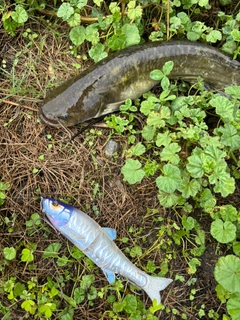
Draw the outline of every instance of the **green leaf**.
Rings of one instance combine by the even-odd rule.
[[[235,182],[234,178],[230,177],[228,173],[226,172],[221,172],[220,170],[219,174],[218,178],[219,178],[215,185],[214,190],[216,192],[220,192],[223,197],[227,197],[228,195],[233,193],[235,189]]]
[[[129,159],[127,159],[125,165],[122,167],[121,171],[124,176],[124,178],[128,183],[133,184],[134,184],[141,181],[144,178],[145,174],[144,170],[140,168],[142,167],[141,163],[137,160]]]
[[[179,163],[180,159],[178,154],[177,154],[181,149],[181,147],[176,143],[171,143],[166,146],[165,146],[160,154],[161,156],[161,160],[164,161],[168,161],[174,165],[177,165]]]
[[[156,161],[154,159],[153,161],[149,160],[150,161],[147,161],[144,167],[144,171],[146,176],[147,177],[151,175],[154,175],[158,168],[158,165]]]
[[[238,292],[239,294],[240,290],[240,259],[237,257],[233,255],[227,255],[227,256],[219,258],[218,262],[216,264],[214,274],[216,281],[222,285],[225,289],[233,293]]]
[[[230,147],[232,151],[234,151],[240,148],[240,133],[234,126],[229,123],[226,123],[223,128],[222,126],[217,129],[216,131],[221,133],[221,139],[220,139],[223,144]]]
[[[23,291],[26,290],[25,285],[23,283],[17,282],[14,287],[14,296],[17,297],[19,296],[19,298],[21,294],[22,296]]]
[[[125,34],[124,34],[120,32],[122,31],[118,32],[112,36],[113,37],[108,38],[107,43],[108,47],[114,51],[117,50],[122,49],[124,46],[126,38]]]
[[[226,87],[224,91],[226,94],[230,95],[234,98],[238,99],[240,96],[240,86],[229,86],[231,87]]]
[[[0,182],[0,190],[5,191],[9,189],[10,187],[10,183],[6,183]]]
[[[77,0],[77,8],[80,9],[84,8],[87,4],[87,0]]]
[[[98,28],[96,24],[92,24],[88,26],[87,26],[85,30],[86,40],[90,41],[92,44],[94,46],[98,44],[99,44],[99,35]],[[104,47],[103,44],[102,46]]]
[[[140,142],[139,142],[134,146],[133,146],[129,149],[128,150],[128,154],[130,157],[136,155],[134,156],[139,156],[145,153],[146,149],[144,145]]]
[[[217,294],[218,299],[222,302],[220,303],[225,303],[227,299],[228,299],[230,295],[229,291],[225,289],[222,285],[218,284],[217,285],[215,289],[215,290]]]
[[[207,188],[205,188],[201,194],[200,199],[200,204],[203,209],[207,212],[211,212],[213,211],[216,204],[216,198],[212,195],[211,191]]]
[[[106,57],[107,57],[107,54],[105,50],[105,46],[103,44],[99,43],[96,45],[91,47],[91,48],[88,53],[89,53],[89,56],[95,61],[93,62],[97,62],[101,60]]]
[[[154,80],[159,81],[164,77],[164,73],[160,70],[156,69],[150,72],[150,78],[152,78]]]
[[[26,262],[30,262],[34,260],[34,257],[32,251],[26,248],[22,250],[21,259],[21,261]]]
[[[87,292],[87,298],[88,300],[92,300],[96,299],[98,295],[97,290],[95,287],[91,286]]]
[[[204,172],[203,165],[205,157],[206,158],[203,152],[200,148],[196,147],[193,152],[193,155],[189,157],[188,158],[188,162],[186,166],[187,169],[190,174],[195,178],[200,178],[203,176]]]
[[[207,9],[210,9],[211,7],[209,4],[209,0],[199,0],[198,2],[199,6],[204,7]]]
[[[74,13],[74,14],[70,16],[71,17],[67,20],[67,24],[68,23],[70,27],[74,27],[79,25],[80,19],[80,14],[76,13]]]
[[[141,17],[142,15],[142,7],[140,5],[136,6],[136,1],[129,1],[128,6],[128,10],[127,14],[130,20],[136,20],[136,19]]]
[[[132,294],[127,294],[124,299],[125,303],[124,309],[127,313],[132,314],[135,310],[136,312],[137,306],[137,301],[136,296],[135,296]]]
[[[134,246],[130,251],[130,256],[134,258],[134,257],[141,256],[142,254],[142,250],[140,246]]]
[[[160,112],[150,112],[147,119],[147,125],[157,127],[155,128],[160,128],[165,127],[165,121],[163,119],[165,118],[166,119],[162,113]]]
[[[174,66],[174,62],[172,61],[167,61],[163,66],[162,70],[163,70],[164,75],[169,75],[172,70]]]
[[[94,275],[90,275],[92,274],[88,275],[83,275],[82,278],[81,287],[86,288],[86,287],[88,288],[94,283],[95,279]]]
[[[233,241],[233,252],[238,256],[240,256],[240,242],[239,241],[235,241],[234,243]]]
[[[221,117],[224,121],[225,122],[229,122],[234,120],[233,114],[234,108],[234,104],[225,97],[224,96],[216,95],[209,101],[209,103],[212,107],[216,108],[216,113],[221,116]]]
[[[221,216],[224,221],[230,221],[232,222],[237,221],[238,217],[238,212],[236,208],[231,205],[227,205],[220,207],[220,208],[219,212]]]
[[[171,164],[167,164],[163,166],[163,176],[159,176],[156,180],[157,187],[162,191],[168,193],[173,193],[178,187],[181,181],[181,173],[178,167],[174,166]]]
[[[51,298],[57,295],[58,295],[59,292],[57,288],[53,286],[51,289],[50,293],[49,294],[50,299]]]
[[[162,102],[163,101],[166,99],[162,98],[162,95],[165,95],[164,92],[166,89],[167,91],[170,85],[170,82],[168,78],[165,76],[164,76],[161,81],[161,86],[164,91],[160,94],[160,98]],[[176,97],[174,95],[174,98],[172,100]]]
[[[26,300],[21,304],[21,308],[28,312],[32,313],[31,311],[33,310],[33,306],[35,306],[35,302],[32,300]]]
[[[201,265],[201,262],[196,258],[192,258],[188,263],[189,267],[188,270],[188,274],[192,274],[196,273],[197,269],[198,268],[196,267]]]
[[[157,268],[155,264],[152,260],[148,260],[147,264],[147,268],[148,272],[153,273],[156,269]]]
[[[16,249],[13,247],[5,247],[3,250],[3,252],[5,259],[10,260],[11,260],[15,259],[16,255]]]
[[[223,243],[227,243],[231,242],[235,239],[236,235],[236,226],[232,223],[230,221],[226,221],[224,222],[220,219],[216,219],[216,220],[212,222],[211,227],[211,231],[210,229],[211,234],[218,242]]]
[[[159,102],[159,99],[153,97],[149,97],[148,100],[142,101],[141,104],[140,110],[146,117],[150,112],[151,111],[155,109],[155,107],[156,103]]]
[[[169,193],[163,192],[161,191],[158,195],[158,199],[161,205],[164,207],[168,208],[174,206],[178,203],[179,197],[179,196],[173,193]]]
[[[13,20],[19,24],[24,24],[28,19],[28,15],[26,11],[21,5],[17,5],[15,11],[12,12],[11,16]]]
[[[184,214],[182,217],[182,224],[185,230],[188,231],[192,230],[194,228],[195,224],[195,219],[194,219],[191,217],[186,217]]]
[[[62,257],[58,257],[57,261],[57,265],[60,266],[65,266],[69,261],[69,259],[65,256],[60,256]]]
[[[138,26],[137,28],[136,24],[124,24],[122,28],[122,32],[125,36],[125,38],[124,47],[128,47],[137,44],[139,44],[141,39],[140,36]]]
[[[157,136],[156,141],[156,145],[159,147],[163,145],[164,146],[168,146],[166,145],[170,144],[171,140],[170,133],[167,129],[164,133],[158,133]]]
[[[119,302],[114,302],[113,305],[113,311],[117,313],[121,312],[123,311],[126,304],[126,301],[124,300]]]
[[[238,42],[240,42],[240,31],[236,29],[233,29],[231,32],[231,34],[234,40]]]
[[[55,258],[58,257],[58,253],[61,247],[61,244],[59,243],[54,243],[50,244],[44,251],[43,256],[45,258],[51,257]]]
[[[189,180],[189,178],[185,177],[187,178],[183,178],[179,187],[178,188],[178,189],[182,194],[183,197],[187,199],[188,198],[191,196],[194,197],[201,189],[201,184],[195,179]]]
[[[77,26],[73,28],[71,29],[73,30],[71,30],[69,35],[71,40],[76,46],[80,46],[84,41],[86,39],[85,28],[82,26]]]
[[[231,316],[231,320],[239,320],[240,310],[240,292],[238,292],[233,294],[232,294],[229,299],[227,303],[227,310],[230,316]]]
[[[57,12],[57,16],[61,18],[65,21],[67,21],[70,17],[73,13],[74,15],[74,10],[72,6],[68,3],[64,2],[66,3],[62,3]]]
[[[79,304],[83,302],[85,298],[85,292],[86,292],[84,288],[80,287],[77,287],[74,291],[74,300],[75,300],[77,304]]]
[[[155,312],[163,309],[163,305],[161,303],[159,304],[155,298],[152,303],[152,305],[149,309],[150,312],[154,314]]]
[[[217,43],[216,42],[221,40],[222,39],[222,35],[220,31],[216,30],[212,30],[207,36],[206,34],[206,38],[207,42],[213,43]]]
[[[125,119],[125,120],[119,116],[111,115],[111,120],[107,120],[107,125],[111,127],[114,127],[115,131],[119,133],[119,132],[123,132],[125,130],[125,126],[127,126],[129,122],[129,120]]]
[[[50,303],[46,303],[40,306],[39,308],[39,312],[43,314],[44,314],[47,319],[51,317],[52,315],[52,311],[55,311],[56,309],[56,304],[54,303],[48,302]]]
[[[102,0],[93,0],[93,1],[97,6],[101,6],[99,5],[104,1]]]
[[[200,38],[200,34],[196,32],[190,31],[188,31],[187,34],[187,39],[191,41],[195,41],[194,42],[198,40]]]
[[[0,199],[4,200],[6,198],[6,194],[5,193],[0,191]]]
[[[156,130],[157,129],[153,126],[151,126],[145,125],[142,131],[142,137],[147,141],[151,141],[153,138],[155,134]]]

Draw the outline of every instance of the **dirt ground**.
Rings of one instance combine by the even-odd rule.
[[[46,228],[38,229],[29,234],[26,223],[34,212],[41,215],[40,204],[40,196],[48,196],[70,200],[71,204],[92,216],[100,225],[115,228],[119,238],[128,237],[130,241],[127,246],[141,245],[145,250],[149,248],[161,223],[153,221],[151,215],[147,215],[148,209],[156,209],[164,219],[180,220],[173,211],[163,209],[158,202],[154,178],[145,179],[141,184],[131,186],[124,182],[120,170],[124,162],[124,151],[127,147],[127,136],[118,136],[111,133],[111,129],[99,126],[94,128],[95,134],[88,130],[69,143],[69,138],[77,132],[78,128],[56,129],[46,126],[39,121],[38,109],[50,78],[55,82],[66,78],[77,71],[71,66],[75,59],[70,55],[66,55],[69,44],[63,36],[60,42],[47,28],[32,22],[29,27],[39,33],[41,38],[45,38],[44,47],[40,48],[38,39],[27,48],[28,41],[18,33],[15,38],[8,37],[2,28],[0,32],[0,57],[6,61],[6,72],[1,72],[1,87],[0,92],[2,101],[0,105],[1,116],[0,121],[0,158],[1,162],[0,181],[9,182],[11,186],[7,193],[6,201],[0,209],[0,248],[15,246],[20,251],[24,244],[37,243],[37,248],[34,254],[36,268],[32,271],[24,262],[14,261],[6,267],[1,267],[3,280],[13,276],[25,284],[32,277],[37,277],[40,284],[45,282],[48,276],[55,278],[60,272],[53,259],[42,259],[42,253],[51,242],[61,242],[65,250],[69,245],[65,239],[52,230],[42,221]],[[215,289],[216,284],[213,275],[214,265],[219,256],[216,246],[209,235],[209,228],[211,220],[207,215],[201,214],[196,218],[207,235],[207,248],[201,260],[197,273],[191,276],[187,271],[187,263],[182,254],[183,246],[172,245],[173,257],[168,266],[168,276],[173,278],[176,273],[184,277],[184,282],[174,281],[162,294],[163,305],[187,314],[187,319],[200,319],[197,314],[203,304],[206,310],[214,309],[220,316],[226,312],[216,296]],[[85,303],[79,305],[75,311],[75,319],[98,319],[106,307],[98,298],[92,307]],[[103,149],[110,137],[121,144],[117,158],[107,158]],[[158,266],[166,255],[165,251],[157,250],[138,262],[137,258],[131,260],[141,266],[152,260]],[[94,284],[97,288],[108,285],[104,276],[96,266],[93,271],[97,280]],[[23,319],[25,312],[17,302],[11,319]],[[140,234],[137,238],[129,230],[130,226],[137,230],[142,227],[147,240],[143,245]],[[181,319],[176,315],[162,311],[157,314],[159,319]],[[193,300],[189,299],[192,287],[187,282],[193,278],[197,278],[195,296]],[[72,282],[70,280],[62,290],[67,295],[71,295]],[[5,295],[0,292],[1,302],[6,306],[12,305]],[[143,294],[142,301],[150,306],[149,298]],[[124,250],[124,243],[117,243]],[[83,264],[84,272],[89,272]],[[88,64],[83,62],[84,69]],[[74,265],[77,270],[77,260]],[[62,307],[66,306],[63,300]],[[12,232],[8,233],[11,226]],[[14,63],[14,75],[12,72]],[[17,60],[16,55],[20,52]]]

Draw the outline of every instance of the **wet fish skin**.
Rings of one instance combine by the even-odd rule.
[[[90,119],[99,117],[119,109],[119,107],[127,98],[136,99],[149,90],[158,82],[151,79],[149,75],[152,70],[157,69],[161,69],[165,62],[170,60],[174,62],[174,67],[169,76],[170,79],[182,79],[190,82],[195,81],[198,77],[202,77],[207,85],[218,90],[223,91],[225,87],[232,85],[240,85],[240,62],[233,60],[228,56],[211,46],[205,44],[183,41],[171,41],[167,42],[157,42],[147,43],[130,47],[114,53],[109,56],[78,75],[65,82],[60,86],[52,90],[46,97],[39,111],[39,115],[42,121],[52,126],[72,126]]]
[[[152,276],[149,275],[135,266],[122,252],[116,245],[113,240],[116,238],[116,230],[109,228],[102,228],[90,217],[83,212],[71,206],[56,200],[49,198],[42,198],[41,201],[42,210],[47,216],[52,226],[56,229],[83,252],[101,268],[109,282],[112,283],[115,281],[115,273],[125,277],[140,288],[142,288],[149,296],[152,300],[155,298],[159,304],[161,300],[159,291],[165,289],[172,281],[172,279]]]

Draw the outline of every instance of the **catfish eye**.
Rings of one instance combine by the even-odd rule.
[[[58,201],[56,200],[55,199],[52,203],[53,206],[56,207],[59,205]]]
[[[59,118],[63,119],[64,120],[68,118],[69,116],[69,114],[65,113],[66,114],[62,114]]]

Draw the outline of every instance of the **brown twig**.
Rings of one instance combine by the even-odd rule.
[[[36,112],[37,112],[39,111],[35,109],[25,105],[22,105],[18,103],[7,100],[0,100],[0,101],[11,105],[18,106],[22,108],[23,108]]]

